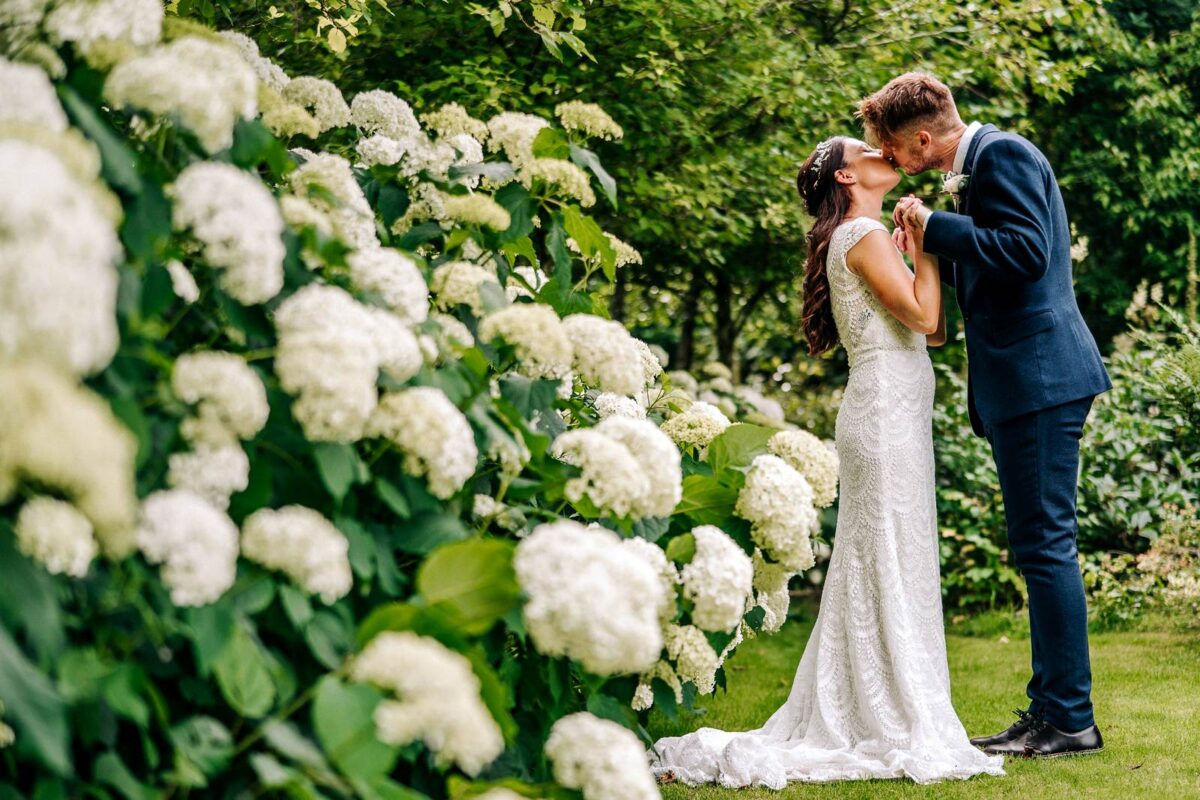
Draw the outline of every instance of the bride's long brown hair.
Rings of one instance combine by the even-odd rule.
[[[810,355],[817,356],[838,345],[839,339],[832,313],[829,282],[826,270],[826,262],[831,236],[850,207],[851,197],[847,187],[837,182],[833,174],[843,166],[846,137],[834,137],[820,144],[800,167],[796,182],[798,191],[808,213],[815,220],[807,236],[802,326]]]

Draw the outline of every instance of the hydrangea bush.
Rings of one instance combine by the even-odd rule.
[[[589,209],[617,210],[617,192],[588,139],[620,139],[622,129],[596,105],[563,103],[557,122],[512,112],[481,121],[454,104],[417,117],[407,101],[380,88],[348,98],[319,76],[288,76],[246,37],[165,16],[159,2],[26,1],[0,11],[15,32],[0,69],[0,457],[0,769],[7,796],[251,796],[406,798],[656,796],[644,757],[646,710],[654,704],[670,715],[724,683],[723,662],[739,641],[783,624],[789,578],[811,566],[818,508],[835,502],[837,463],[827,445],[789,425],[766,399],[735,394],[726,375],[664,374],[665,358],[609,318],[593,289],[642,261],[635,248],[603,230]]]

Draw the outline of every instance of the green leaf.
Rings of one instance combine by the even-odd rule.
[[[265,658],[258,643],[253,640],[242,624],[235,626],[232,640],[214,665],[217,682],[222,694],[236,712],[240,715],[254,719],[264,716],[270,709],[275,699],[275,687]]]
[[[4,587],[0,594],[0,620],[12,630],[24,632],[39,659],[47,661],[60,654],[66,643],[59,604],[53,578],[31,559],[18,552],[10,535],[2,532],[6,525],[0,525],[0,586]]]
[[[137,467],[143,466],[151,453],[153,444],[149,422],[143,413],[140,404],[135,398],[127,396],[114,396],[109,398],[109,402],[115,416],[122,421],[125,425],[135,436],[138,442],[138,449],[135,463]]]
[[[762,606],[756,606],[745,614],[743,618],[750,627],[755,631],[761,631],[763,623],[765,619],[766,609]]]
[[[406,497],[396,486],[386,479],[377,475],[374,480],[374,486],[376,494],[384,503],[389,508],[401,519],[408,519],[411,515],[411,508]]]
[[[365,581],[369,581],[375,572],[377,546],[374,538],[353,518],[342,516],[335,518],[334,524],[346,536],[349,546],[348,556],[352,569],[357,576]]]
[[[301,630],[307,625],[313,617],[313,610],[311,601],[308,595],[290,584],[284,584],[279,591],[279,596],[286,614],[296,629]]]
[[[410,205],[410,201],[407,190],[391,182],[379,185],[379,197],[374,205],[381,216],[385,227],[390,231],[395,221],[404,215]]]
[[[686,533],[672,539],[668,544],[665,552],[668,559],[682,566],[689,563],[695,555],[696,549],[695,537],[690,533]]]
[[[128,800],[153,800],[160,797],[160,792],[154,790],[138,781],[133,774],[115,752],[107,752],[99,757],[96,761],[93,770],[94,780],[112,787]]]
[[[523,239],[527,239],[534,229],[533,219],[537,212],[536,202],[525,188],[519,183],[514,182],[507,185],[496,192],[493,199],[510,213],[510,227],[499,235],[498,240],[500,244],[516,243]],[[532,258],[531,262],[536,263],[536,258]]]
[[[345,654],[353,644],[353,635],[348,626],[335,614],[325,610],[317,612],[312,621],[304,630],[304,638],[313,654],[321,664],[330,669],[336,669],[341,663]]]
[[[300,732],[294,724],[285,720],[271,719],[264,726],[264,738],[272,748],[281,754],[298,763],[320,769],[328,768],[326,760],[318,746]]]
[[[552,414],[560,381],[540,379],[532,379],[517,375],[509,375],[500,379],[499,383],[502,397],[510,402],[525,419],[531,419],[535,413]]]
[[[120,229],[120,237],[126,248],[141,262],[149,264],[157,261],[172,233],[171,218],[171,206],[162,189],[154,183],[148,182],[127,207]],[[143,314],[148,306],[153,307],[155,298],[151,297],[142,303]]]
[[[732,514],[737,501],[738,490],[721,484],[715,476],[697,474],[685,477],[683,481],[683,496],[675,511],[675,515],[685,515],[696,524],[712,524],[720,526],[726,523]]]
[[[351,445],[342,443],[321,443],[314,446],[313,451],[318,470],[324,484],[336,502],[340,504],[353,483],[364,481],[367,469]]]
[[[757,456],[767,452],[767,443],[778,431],[772,428],[744,423],[738,423],[730,426],[709,444],[706,461],[715,472],[728,468],[747,468]]]
[[[563,209],[564,226],[568,235],[575,240],[585,258],[599,257],[606,276],[611,280],[615,279],[615,268],[616,254],[612,245],[598,224],[590,217],[583,214],[577,207],[572,205]]]
[[[570,158],[575,164],[592,172],[600,183],[603,192],[610,202],[614,210],[618,209],[617,186],[616,181],[603,167],[597,155],[588,149],[572,144],[570,148]]]
[[[461,178],[479,176],[486,178],[498,184],[507,184],[516,174],[512,165],[507,162],[487,162],[465,165],[452,165],[448,171],[448,177],[453,181],[457,181]]]
[[[588,696],[586,704],[587,710],[595,716],[615,722],[636,733],[638,724],[637,715],[627,703],[622,703],[612,696],[598,692]]]
[[[383,696],[379,690],[362,684],[346,684],[331,676],[327,676],[319,682],[313,706],[313,724],[319,741],[330,760],[349,778],[367,779],[389,773],[398,758],[398,750],[376,740],[373,713]]]
[[[202,782],[193,785],[203,786],[207,784],[204,778],[210,777],[224,770],[233,753],[233,739],[227,728],[216,719],[206,716],[194,716],[175,726],[170,731],[170,738],[174,746],[178,765],[180,758],[194,769],[189,771],[199,773]]]
[[[147,679],[140,666],[127,663],[118,668],[103,681],[102,695],[104,700],[116,714],[131,720],[141,727],[146,727],[149,721],[150,708],[139,694]]]
[[[564,132],[558,128],[544,127],[537,135],[532,144],[532,152],[535,157],[544,158],[568,159],[570,155],[570,147]]]
[[[422,245],[442,238],[444,232],[437,222],[429,222],[414,227],[404,234],[396,245],[400,250],[415,251]]]
[[[374,610],[359,627],[356,636],[359,647],[364,646],[376,635],[385,631],[409,631],[437,639],[447,646],[460,651],[468,650],[470,645],[452,619],[439,609],[411,603],[389,603]]]
[[[131,194],[138,194],[142,189],[142,182],[136,168],[136,156],[128,146],[97,113],[91,105],[80,97],[78,93],[68,85],[59,83],[56,88],[64,108],[73,125],[78,128],[97,145],[101,156],[103,177],[106,182]]]
[[[427,553],[442,545],[467,539],[471,534],[458,515],[441,512],[419,514],[409,522],[402,525],[392,537],[392,542],[399,549],[407,552],[422,554]]]
[[[512,559],[515,548],[512,542],[496,539],[474,539],[438,548],[423,562],[416,575],[416,589],[432,607],[442,609],[452,616],[466,635],[483,635],[506,613],[519,604],[521,593],[512,565]]]
[[[5,628],[0,627],[0,698],[4,700],[6,717],[13,722],[19,750],[31,750],[37,759],[60,775],[71,775],[71,760],[68,745],[68,733],[65,709],[62,701],[47,677],[30,663]]]

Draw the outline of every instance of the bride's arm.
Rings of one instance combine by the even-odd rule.
[[[936,257],[924,254],[916,260],[915,276],[908,268],[892,240],[885,231],[875,230],[863,237],[846,255],[847,266],[854,272],[863,277],[872,291],[888,311],[907,327],[916,332],[928,335],[936,335],[940,326],[944,329],[940,279]]]
[[[927,346],[938,347],[945,345],[947,341],[947,323],[944,305],[944,296],[939,290],[938,297],[938,321],[936,330],[932,333],[927,335]],[[940,277],[940,264],[936,255],[921,252],[917,259],[929,259],[932,263],[931,270]]]

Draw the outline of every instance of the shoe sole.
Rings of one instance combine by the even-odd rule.
[[[1103,752],[1103,748],[1097,748],[1093,749],[1067,751],[1059,753],[1048,754],[1032,753],[1028,752],[1020,754],[1023,758],[1032,759],[1045,759],[1056,758],[1094,754]]]

